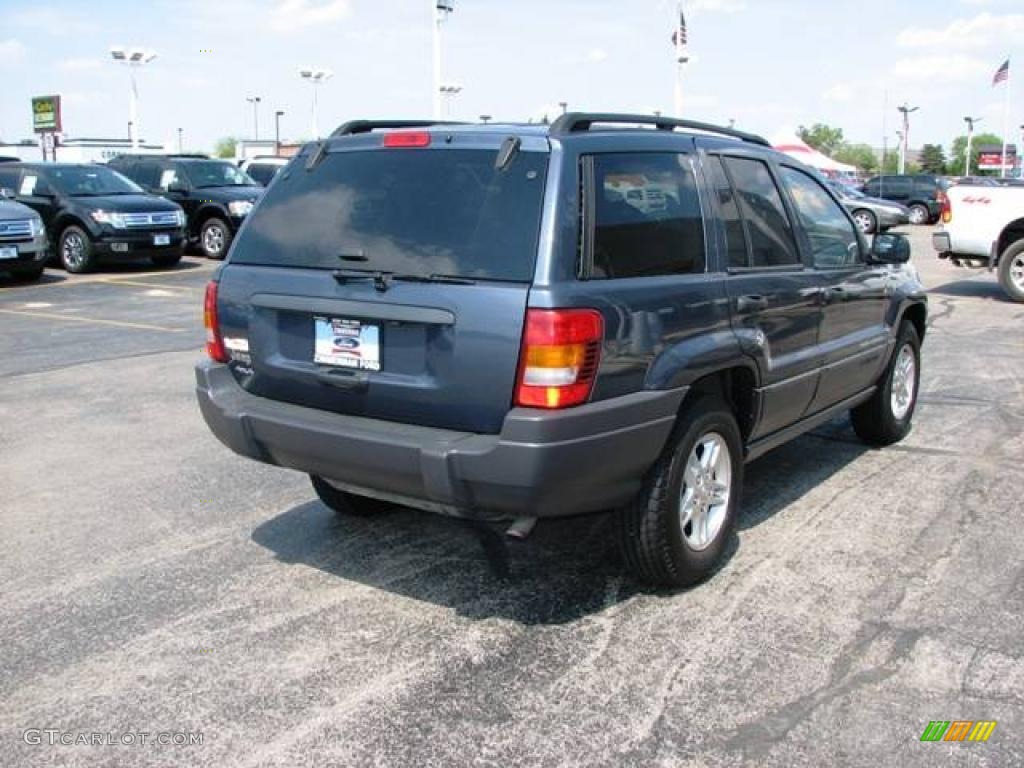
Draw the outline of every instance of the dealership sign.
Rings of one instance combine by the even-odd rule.
[[[979,153],[977,167],[980,170],[998,170],[1002,169],[1002,154],[1003,150],[1001,145],[984,145],[978,148]],[[1006,146],[1006,169],[1011,171],[1016,165],[1016,146],[1011,144]]]
[[[61,132],[61,107],[59,95],[32,97],[33,129],[35,133]]]

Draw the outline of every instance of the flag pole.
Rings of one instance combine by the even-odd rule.
[[[676,60],[675,93],[675,114],[677,118],[682,118],[683,87],[682,85],[684,60],[683,49],[682,30],[680,24],[683,11],[681,1],[677,7],[678,16],[676,20],[675,43]]]
[[[1006,91],[1005,98],[1003,140],[1000,177],[1005,178],[1006,174],[1007,152],[1007,145],[1009,130],[1011,81],[1010,78],[1010,66],[1007,67],[1005,85]],[[1009,56],[1006,62],[1010,62]]]

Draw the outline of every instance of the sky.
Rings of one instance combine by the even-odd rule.
[[[139,72],[141,138],[174,146],[181,127],[186,149],[209,150],[220,136],[253,137],[253,110],[246,97],[260,95],[260,138],[273,138],[273,113],[280,109],[282,140],[311,138],[311,87],[298,77],[298,68],[329,67],[335,76],[320,88],[320,128],[324,133],[349,118],[430,117],[432,100],[431,0],[0,0],[0,141],[31,138],[31,96],[61,93],[66,137],[127,137],[129,82],[127,68],[111,61],[111,45],[152,49],[159,57]],[[911,118],[911,146],[950,142],[963,132],[965,114],[984,118],[978,129],[1002,134],[1006,86],[991,87],[994,70],[1011,55],[1012,139],[1024,122],[1024,0],[688,0],[685,5],[692,59],[684,74],[684,116],[738,127],[772,137],[784,129],[821,122],[839,126],[851,142],[895,145],[900,103],[921,107]],[[577,110],[672,112],[676,65],[671,38],[677,12],[675,0],[458,0],[444,31],[444,79],[464,86],[451,103],[451,118],[475,121],[480,114],[516,121],[558,114],[560,101]]]

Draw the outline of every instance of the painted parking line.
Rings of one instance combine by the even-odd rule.
[[[34,317],[82,324],[82,323],[104,325],[141,330],[157,331],[171,333],[180,333],[187,331],[182,328],[172,328],[147,324],[84,317],[80,315],[71,315],[32,311],[0,309],[0,314]]]
[[[26,283],[7,285],[0,285],[0,293],[58,287],[71,287],[88,284],[103,283],[113,284],[139,282],[142,278],[148,280],[190,276],[197,276],[213,273],[213,268],[205,269],[200,267],[180,271],[157,273],[132,273],[124,275],[99,275],[66,277],[52,281],[47,281],[35,283]],[[207,281],[203,280],[203,290]],[[170,287],[162,283],[160,287]],[[190,290],[185,287],[180,290]]]
[[[165,283],[155,284],[138,280],[107,278],[92,281],[104,284],[133,286],[149,288],[158,288],[161,290],[176,291],[184,293],[195,293],[205,291],[205,286],[193,287],[170,285]]]

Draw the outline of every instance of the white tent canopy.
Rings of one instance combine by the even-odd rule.
[[[771,143],[775,149],[791,156],[812,167],[822,171],[829,171],[847,173],[857,173],[857,167],[836,161],[811,147],[802,140],[792,130],[782,130],[773,136]]]

